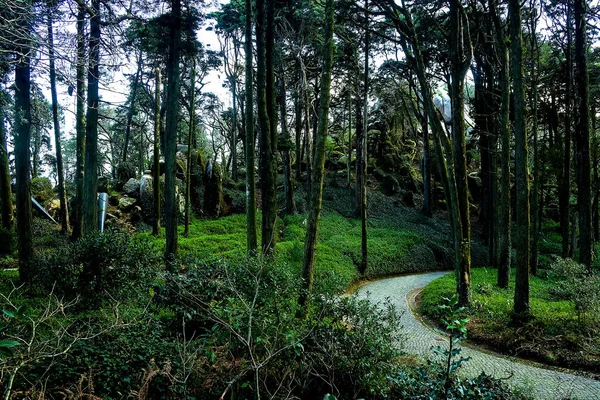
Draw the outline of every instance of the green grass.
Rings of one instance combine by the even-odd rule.
[[[557,284],[553,281],[532,276],[530,280],[530,303],[533,319],[524,328],[514,328],[512,322],[512,316],[515,276],[515,271],[511,270],[511,277],[508,290],[497,287],[497,269],[472,269],[472,305],[465,311],[471,321],[468,325],[470,338],[500,351],[515,354],[520,353],[546,362],[560,364],[564,366],[581,367],[595,369],[600,368],[600,354],[592,349],[600,344],[596,339],[584,344],[586,334],[582,334],[574,303],[567,300],[558,300],[549,295],[549,290]],[[438,306],[443,297],[451,297],[456,291],[455,275],[451,273],[433,281],[423,290],[419,309],[421,313],[438,322],[440,316]]]
[[[361,228],[359,220],[345,217],[336,212],[324,212],[320,225],[319,242],[317,247],[315,279],[316,285],[325,285],[336,290],[343,290],[358,278],[357,269],[361,259]],[[390,225],[383,220],[372,219],[370,223],[368,234],[369,263],[368,276],[373,277],[418,271],[437,268],[433,255],[426,252],[423,238],[417,233]],[[193,219],[188,237],[183,237],[183,226],[178,227],[179,237],[178,242],[181,259],[191,256],[196,259],[206,260],[221,258],[231,262],[238,261],[244,257],[246,250],[246,215],[233,215],[214,220]],[[275,255],[278,262],[289,263],[299,274],[303,257],[307,215],[301,214],[278,219],[278,242],[276,246]],[[149,231],[137,235],[141,238],[146,238],[160,250],[164,252],[165,240],[164,228],[159,236],[154,238]],[[260,229],[258,235],[260,240]]]

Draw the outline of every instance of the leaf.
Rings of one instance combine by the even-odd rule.
[[[15,318],[15,316],[12,312],[7,310],[3,310],[3,314],[8,318]]]
[[[5,339],[4,340],[0,340],[0,348],[8,349],[13,348],[19,345],[19,342],[15,340]]]

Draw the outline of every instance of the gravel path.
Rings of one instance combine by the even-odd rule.
[[[519,386],[532,394],[534,398],[547,400],[554,399],[600,399],[600,381],[590,379],[565,372],[545,368],[537,364],[520,362],[515,359],[463,346],[462,355],[472,358],[461,367],[462,374],[476,376],[482,371],[497,378],[512,376],[508,381],[511,385]],[[431,347],[437,344],[445,342],[445,338],[439,335],[416,319],[409,307],[407,298],[417,295],[415,289],[424,287],[433,280],[448,272],[436,272],[430,273],[404,276],[371,282],[359,289],[359,297],[367,297],[376,304],[388,298],[399,310],[404,312],[402,319],[407,338],[403,348],[409,353],[427,357],[432,354]]]

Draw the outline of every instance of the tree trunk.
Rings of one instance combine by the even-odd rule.
[[[351,167],[352,147],[353,149],[352,142],[352,96],[349,90],[348,97],[348,142],[347,165],[347,185],[350,189],[351,179]]]
[[[510,273],[511,224],[510,177],[510,124],[509,120],[510,110],[510,87],[508,43],[503,32],[495,0],[490,0],[489,4],[496,34],[496,43],[499,49],[498,53],[501,65],[500,77],[501,105],[498,135],[501,139],[502,150],[500,160],[501,167],[500,200],[498,213],[499,219],[498,229],[497,256],[494,260],[494,265],[498,270],[498,276],[497,283],[500,288],[508,288]]]
[[[69,230],[69,218],[67,204],[63,163],[61,145],[61,138],[58,111],[58,105],[56,85],[55,56],[54,51],[52,13],[50,2],[48,5],[48,19],[47,23],[48,35],[49,63],[49,70],[51,90],[53,120],[55,141],[56,160],[56,164],[58,179],[58,190],[60,205],[60,216],[61,230],[63,234],[67,234]]]
[[[256,40],[257,44],[257,88],[258,114],[261,133],[260,138],[260,157],[262,208],[262,254],[269,257],[272,253],[275,245],[275,232],[274,228],[277,211],[275,184],[276,175],[273,146],[277,143],[273,142],[274,125],[273,116],[273,97],[274,93],[272,65],[268,64],[272,62],[273,42],[273,26],[274,21],[273,0],[266,0],[269,6],[265,7],[265,0],[257,0]]]
[[[315,253],[322,207],[322,196],[324,177],[325,150],[329,119],[329,110],[331,79],[331,75],[333,67],[333,50],[334,0],[327,0],[325,13],[326,17],[323,53],[323,69],[322,73],[319,108],[319,119],[314,162],[315,180],[312,192],[312,206],[310,210],[305,242],[302,273],[303,281],[303,286],[300,292],[299,305],[303,307],[306,315],[307,307],[307,302],[312,290],[314,277]]]
[[[190,212],[191,187],[192,153],[192,139],[195,126],[195,95],[196,73],[196,61],[194,57],[192,61],[191,80],[190,84],[191,96],[190,105],[189,122],[188,143],[187,158],[186,181],[185,215],[184,236],[189,236]],[[235,102],[235,90],[234,92],[234,104]],[[234,125],[234,131],[238,128]],[[235,152],[232,147],[233,155]]]
[[[246,194],[247,250],[249,255],[255,255],[257,248],[256,215],[256,193],[255,172],[254,133],[253,86],[252,33],[252,0],[245,0],[246,19],[245,22],[245,70],[246,74],[245,81],[246,110],[245,114],[246,158]]]
[[[12,230],[14,225],[13,212],[13,206],[11,186],[11,180],[9,166],[7,139],[7,132],[5,124],[5,110],[6,104],[1,104],[0,107],[0,202],[1,208],[0,210],[2,227],[9,230]]]
[[[14,127],[16,135],[14,144],[16,175],[17,224],[19,267],[19,274],[21,283],[29,283],[32,278],[32,272],[30,266],[30,262],[33,255],[32,234],[32,212],[30,186],[30,156],[31,126],[30,91],[31,87],[30,72],[30,49],[29,44],[31,9],[31,3],[27,2],[24,6],[28,10],[20,19],[20,27],[22,31],[22,41],[15,66],[15,106]]]
[[[536,32],[536,27],[537,9],[535,8],[532,0],[532,4],[531,8],[532,12],[530,26],[530,46],[532,87],[531,102],[531,112],[533,143],[533,167],[534,165],[533,178],[534,182],[531,203],[531,213],[532,217],[531,226],[531,235],[532,239],[531,246],[531,258],[530,271],[532,275],[537,275],[539,232],[539,225],[541,222],[539,218],[539,204],[540,178],[540,163],[538,147],[538,77],[539,55]]]
[[[422,164],[423,186],[423,194],[424,198],[423,202],[422,213],[428,217],[432,217],[431,187],[431,176],[430,157],[429,134],[429,129],[427,115],[424,113],[421,117],[421,124],[423,140],[423,159]]]
[[[123,152],[122,157],[122,161],[124,164],[127,160],[128,150],[128,146],[130,138],[130,134],[133,117],[135,110],[135,102],[137,94],[137,89],[140,76],[142,69],[142,52],[140,49],[138,56],[138,60],[136,73],[132,89],[130,103],[127,115],[126,128],[125,134]],[[140,171],[140,174],[143,174],[143,171]]]
[[[292,174],[291,167],[290,148],[292,144],[287,122],[286,88],[283,68],[281,65],[280,70],[280,76],[279,105],[281,118],[282,138],[282,142],[279,146],[282,152],[283,165],[284,171],[284,186],[285,208],[285,213],[291,215],[296,213],[296,207],[294,199],[294,191],[291,174]]]
[[[153,235],[158,236],[160,232],[161,205],[160,180],[160,139],[161,101],[160,97],[161,75],[160,68],[156,67],[155,93],[154,97],[155,105],[154,125],[153,162],[154,171],[153,178]]]
[[[521,29],[521,8],[519,0],[509,0],[509,26],[511,42],[511,71],[513,83],[514,111],[515,157],[516,199],[516,211],[517,215],[516,226],[516,237],[517,267],[515,283],[514,312],[516,321],[521,322],[529,318],[530,312],[529,296],[530,230],[529,183],[527,161],[527,136],[525,128],[525,98],[523,80],[523,68],[522,61],[523,55]]]
[[[592,274],[592,254],[593,250],[592,231],[591,194],[590,138],[589,79],[587,60],[586,0],[575,0],[574,12],[575,16],[575,58],[577,70],[578,112],[579,119],[575,136],[578,196],[579,232],[579,261],[587,267],[589,273]]]
[[[167,105],[165,135],[165,217],[166,242],[165,259],[167,271],[175,272],[175,260],[177,256],[178,244],[177,228],[178,222],[178,207],[175,188],[176,182],[176,156],[180,82],[180,69],[179,65],[180,53],[181,19],[181,0],[172,0],[172,17],[168,59],[167,64]]]
[[[450,41],[451,75],[452,82],[451,89],[452,111],[452,130],[454,165],[461,231],[460,244],[460,264],[458,272],[457,287],[459,302],[463,307],[470,303],[470,271],[471,267],[470,250],[470,224],[467,175],[464,106],[464,79],[471,62],[472,54],[470,39],[468,35],[468,21],[459,0],[450,0],[450,24],[451,28]]]
[[[99,96],[99,74],[100,52],[100,0],[92,0],[92,8],[94,12],[90,19],[89,52],[87,107],[86,126],[86,135],[84,177],[85,175],[83,198],[83,234],[86,235],[99,231],[98,214],[97,187],[98,177],[98,118]]]
[[[71,216],[72,238],[75,240],[81,237],[83,230],[83,219],[82,215],[83,211],[84,175],[84,165],[86,126],[84,113],[85,105],[85,7],[83,3],[78,3],[77,26],[77,42],[76,89],[76,156],[75,179],[75,199]]]
[[[302,72],[299,57],[296,60],[296,67],[298,75],[298,80],[295,92],[295,162],[295,172],[296,180],[300,182],[301,176],[301,165],[302,159],[301,150],[302,118],[303,113],[302,94]]]
[[[307,200],[307,209],[310,210],[311,208],[312,179],[312,144],[310,128],[310,105],[307,86],[308,86],[306,72],[304,69],[303,74],[304,112],[305,113],[304,124],[305,135],[304,150],[306,157],[306,172],[307,178],[306,182]]]
[[[361,162],[360,201],[361,235],[361,263],[359,269],[360,276],[365,276],[368,266],[367,220],[367,193],[366,184],[367,178],[368,130],[368,101],[369,79],[369,62],[370,46],[369,23],[370,17],[368,13],[369,7],[368,0],[365,0],[365,54],[364,77],[364,87],[363,118],[363,127],[362,144],[361,148],[362,152]]]
[[[562,256],[566,258],[569,254],[569,223],[570,219],[569,215],[570,211],[570,174],[571,152],[571,141],[572,137],[571,128],[572,104],[572,86],[573,78],[572,45],[572,31],[571,12],[570,2],[567,2],[566,7],[567,19],[566,17],[567,29],[566,64],[567,77],[565,99],[565,115],[564,154],[562,173],[562,178],[559,202],[560,216],[560,225],[562,236]]]

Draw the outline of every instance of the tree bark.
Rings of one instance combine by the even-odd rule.
[[[571,9],[570,0],[566,4],[567,43],[566,50],[566,72],[565,115],[564,154],[563,159],[561,188],[559,201],[560,217],[560,225],[562,236],[562,256],[566,258],[569,254],[569,235],[570,231],[569,227],[570,215],[570,175],[571,153],[571,146],[572,134],[571,130],[572,102],[573,65],[572,58],[572,26],[571,17],[572,13]]]
[[[196,61],[193,57],[192,62],[191,79],[190,86],[191,94],[190,107],[189,120],[188,143],[187,158],[186,181],[185,215],[184,236],[189,236],[190,213],[191,185],[192,155],[192,139],[195,128],[195,95],[196,73]],[[234,93],[234,105],[235,103],[235,91]],[[234,125],[234,131],[238,128]],[[234,149],[231,150],[235,153]]]
[[[285,214],[292,215],[296,213],[296,205],[294,199],[294,190],[292,180],[290,149],[292,144],[291,137],[288,129],[287,120],[287,110],[286,99],[287,95],[285,81],[285,77],[283,67],[280,67],[279,90],[279,103],[282,134],[282,142],[279,147],[280,147],[282,154],[284,173],[284,186],[285,208]]]
[[[265,7],[265,0],[257,0],[256,4],[257,10],[256,31],[257,53],[257,87],[258,115],[261,132],[260,139],[260,157],[262,208],[262,252],[264,256],[270,256],[275,246],[275,232],[274,228],[277,211],[275,184],[276,175],[273,146],[277,144],[273,140],[274,127],[273,114],[273,99],[274,91],[272,66],[268,64],[272,61],[273,43],[273,36],[269,37],[269,33],[273,34],[272,26],[274,22],[273,0],[267,0],[267,7]]]
[[[577,69],[578,114],[578,122],[575,136],[578,196],[579,234],[579,261],[587,267],[588,272],[592,274],[592,254],[593,250],[592,229],[591,196],[590,135],[589,84],[589,77],[587,61],[587,45],[586,0],[575,0],[574,10],[575,18],[575,61]]]
[[[361,172],[360,177],[360,201],[359,205],[361,222],[361,263],[359,269],[360,276],[365,276],[368,266],[368,254],[367,231],[367,194],[366,183],[367,179],[368,129],[368,101],[369,79],[369,62],[370,46],[369,23],[369,7],[368,0],[365,0],[365,54],[364,77],[364,95],[362,116],[363,120],[363,126],[362,143],[361,147],[362,153],[360,165]]]
[[[7,139],[7,132],[5,124],[5,104],[1,104],[0,107],[0,203],[1,207],[0,211],[2,227],[9,230],[12,230],[14,226],[13,207],[11,184],[11,180],[9,166]]]
[[[57,173],[58,179],[58,192],[60,204],[60,214],[61,232],[66,235],[69,230],[69,217],[67,203],[62,153],[61,144],[61,137],[58,113],[58,103],[56,85],[55,56],[54,50],[52,6],[50,2],[48,4],[48,18],[47,22],[48,38],[49,62],[49,70],[51,90],[53,123],[54,129]]]
[[[131,128],[133,117],[135,110],[135,99],[136,101],[138,83],[142,68],[142,52],[140,49],[138,56],[138,60],[136,73],[133,84],[131,95],[130,103],[127,115],[126,127],[123,150],[122,159],[123,164],[127,161],[128,149],[128,144],[129,144]],[[144,173],[140,170],[140,174]]]
[[[77,24],[77,42],[76,89],[76,156],[75,179],[75,198],[71,215],[72,237],[75,240],[81,237],[83,230],[83,215],[84,171],[84,163],[86,132],[86,127],[84,111],[85,107],[85,8],[83,3],[78,3]]]
[[[177,130],[179,110],[180,70],[179,64],[180,56],[181,17],[181,0],[172,0],[172,17],[167,66],[167,105],[165,135],[165,219],[166,241],[165,259],[167,271],[175,272],[175,261],[178,249],[178,237],[177,233],[178,217],[178,208],[175,189],[176,181],[176,162]]]
[[[531,226],[531,260],[530,271],[532,275],[537,275],[539,232],[540,234],[539,226],[541,222],[539,216],[539,204],[540,178],[540,160],[538,148],[538,77],[539,55],[536,32],[536,26],[537,10],[534,6],[534,0],[532,0],[531,8],[532,12],[530,26],[530,46],[532,87],[531,102],[531,112],[533,143],[533,162],[534,166],[533,177],[534,182],[531,203],[531,213],[532,217]]]
[[[255,181],[254,122],[253,76],[252,43],[252,0],[245,0],[246,19],[245,24],[245,92],[246,102],[245,121],[246,151],[245,155],[246,159],[246,215],[247,229],[246,233],[247,241],[247,250],[249,255],[255,255],[257,248],[256,213],[256,185]]]
[[[470,303],[470,271],[471,267],[470,252],[470,224],[467,175],[464,106],[464,79],[471,62],[472,52],[468,28],[468,20],[459,0],[450,0],[450,48],[451,68],[452,130],[454,166],[461,229],[460,244],[460,266],[458,271],[457,288],[460,305],[465,306]]]
[[[31,282],[32,274],[30,262],[33,255],[32,234],[32,212],[30,186],[30,177],[31,167],[30,160],[31,122],[30,96],[31,82],[30,76],[31,72],[30,65],[31,57],[29,43],[31,10],[31,3],[27,2],[25,6],[28,12],[21,16],[20,21],[23,42],[18,50],[20,54],[15,65],[15,114],[14,118],[15,128],[15,157],[16,177],[17,223],[19,270],[20,282],[25,283]]]
[[[161,78],[160,68],[156,67],[156,73],[155,90],[154,99],[155,103],[154,118],[155,116],[154,122],[153,165],[154,169],[153,180],[153,235],[158,236],[160,232],[161,206],[160,177],[160,148],[161,104],[160,94]]]
[[[333,66],[333,50],[334,0],[327,0],[325,13],[326,17],[324,37],[325,41],[323,49],[323,65],[319,106],[319,119],[314,162],[315,180],[312,192],[312,206],[310,210],[305,242],[302,273],[303,281],[303,286],[300,292],[299,305],[303,307],[306,315],[307,303],[313,287],[315,259],[315,253],[318,236],[319,224],[322,208],[322,196],[324,177],[325,150],[329,120],[329,105],[330,99],[331,77]]]
[[[494,260],[494,265],[498,270],[498,276],[497,283],[500,288],[508,288],[510,273],[511,224],[510,175],[510,126],[509,122],[510,110],[510,91],[509,42],[505,37],[496,6],[495,0],[490,0],[489,3],[495,29],[496,43],[499,49],[498,54],[501,64],[500,79],[501,105],[498,129],[498,135],[501,139],[502,147],[500,161],[501,166],[500,199],[498,214],[499,218],[498,231],[497,256]]]
[[[517,257],[517,267],[515,283],[514,311],[516,322],[522,322],[530,317],[529,293],[530,255],[530,220],[528,162],[527,136],[525,126],[525,98],[523,80],[523,69],[522,60],[523,56],[521,26],[521,8],[519,0],[509,0],[509,26],[511,42],[511,71],[513,84],[514,108],[515,161],[516,195],[516,210],[517,216],[515,238]]]
[[[83,234],[87,235],[99,231],[98,214],[97,187],[98,177],[98,118],[99,96],[99,73],[100,51],[100,39],[101,35],[100,26],[100,0],[92,0],[92,6],[93,14],[90,19],[89,52],[87,107],[86,125],[85,154],[83,203],[82,207],[83,213],[82,217],[83,221]]]

